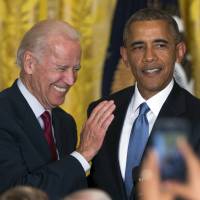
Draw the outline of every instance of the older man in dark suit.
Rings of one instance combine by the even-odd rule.
[[[102,143],[104,136],[109,125],[114,117],[112,113],[115,107],[113,101],[105,101],[97,106],[91,116],[87,121],[82,131],[80,144],[76,150],[77,136],[75,122],[71,115],[67,113],[58,106],[64,102],[65,96],[71,86],[75,83],[80,65],[81,51],[79,35],[74,28],[64,22],[52,20],[47,20],[39,23],[26,33],[20,44],[17,54],[17,63],[21,67],[20,78],[9,88],[0,93],[0,180],[0,192],[17,185],[28,185],[40,188],[47,192],[51,199],[59,199],[75,190],[86,187],[86,173],[90,167],[89,162],[98,151]]]
[[[167,117],[171,117],[184,118],[188,119],[193,123],[200,121],[200,101],[178,85],[173,78],[173,74],[175,62],[180,63],[185,53],[186,48],[184,43],[181,39],[177,24],[171,16],[161,10],[151,9],[147,8],[139,11],[132,15],[125,26],[124,35],[124,45],[121,49],[122,58],[127,67],[130,67],[133,74],[136,80],[135,86],[127,88],[116,93],[104,99],[114,100],[117,109],[114,112],[115,118],[108,130],[102,146],[99,152],[94,158],[89,180],[90,186],[100,188],[108,192],[114,200],[122,200],[133,199],[133,189],[136,189],[136,183],[138,179],[141,164],[146,148],[153,133],[153,129],[160,118]],[[189,139],[195,151],[200,153],[200,139],[199,135],[193,131],[189,137]],[[102,99],[90,105],[89,114],[96,103],[102,101]],[[134,199],[138,199],[136,195]]]

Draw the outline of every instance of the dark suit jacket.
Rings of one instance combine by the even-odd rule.
[[[89,185],[91,187],[97,187],[102,189],[108,192],[112,196],[113,200],[125,200],[127,199],[123,180],[121,174],[118,157],[119,146],[119,142],[124,120],[129,103],[134,92],[134,87],[130,87],[111,95],[108,99],[113,99],[116,105],[116,109],[114,113],[115,117],[108,130],[102,147],[94,159],[93,164],[91,169],[91,173],[88,179]],[[200,101],[194,97],[185,90],[181,88],[175,83],[175,84],[170,94],[161,109],[157,119],[153,127],[159,119],[163,117],[180,117],[190,119],[194,123],[196,120],[200,121]],[[190,137],[190,141],[192,145],[196,152],[200,153],[200,134],[196,134],[194,130]],[[88,112],[90,113],[94,106],[103,99],[93,103],[89,107]],[[150,137],[152,137],[152,133]]]
[[[0,93],[0,191],[2,192],[7,189],[16,185],[29,185],[37,187],[47,192],[51,199],[58,199],[75,190],[85,187],[87,185],[84,171],[78,160],[68,154],[75,150],[77,140],[76,129],[76,125],[74,119],[60,108],[56,108],[52,110],[52,118],[57,146],[60,157],[60,161],[51,161],[51,157],[48,145],[44,137],[43,132],[33,112],[18,88],[16,82],[15,82],[12,87],[5,90]]]

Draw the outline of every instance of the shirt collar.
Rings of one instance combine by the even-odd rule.
[[[134,114],[139,107],[141,103],[142,105],[142,103],[146,101],[145,100],[141,95],[138,89],[137,84],[136,82],[135,87],[135,91],[133,97],[131,101],[132,101],[131,104],[133,105],[132,110]]]
[[[141,95],[138,89],[137,84],[136,82],[135,87],[135,91],[130,103],[131,103],[132,106],[133,104],[132,109],[133,113],[135,113],[139,107],[143,102],[146,102],[150,109],[156,117],[159,113],[162,106],[170,93],[172,89],[174,84],[174,80],[172,79],[168,85],[162,90],[158,93],[147,100],[144,99]]]
[[[35,96],[31,94],[24,84],[22,82],[19,78],[17,81],[17,85],[18,85],[20,91],[24,97],[34,113],[37,119],[38,118],[42,115],[41,114],[46,110],[44,108],[40,103]]]

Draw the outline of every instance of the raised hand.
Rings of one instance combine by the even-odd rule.
[[[103,101],[96,106],[93,110],[90,116],[86,122],[81,133],[80,143],[78,148],[77,149],[78,152],[83,155],[86,160],[89,161],[94,157],[100,148],[102,144],[107,130],[109,126],[114,118],[113,111],[115,110],[115,106],[114,101],[110,100],[112,101]]]

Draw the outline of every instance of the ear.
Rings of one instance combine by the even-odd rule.
[[[28,75],[32,74],[35,66],[36,61],[31,52],[30,51],[26,51],[24,54],[24,59],[23,57],[24,61],[24,67],[23,67],[26,74],[30,74]]]
[[[124,63],[128,68],[129,66],[128,62],[127,49],[126,48],[122,46],[121,48],[120,46],[120,54]]]
[[[179,42],[181,43],[177,44],[176,49],[176,61],[177,63],[181,63],[182,60],[186,52],[186,46],[184,42]]]

